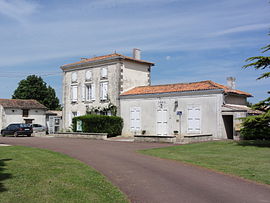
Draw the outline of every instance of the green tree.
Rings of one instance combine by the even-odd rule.
[[[52,87],[48,86],[47,88],[47,85],[43,80],[42,78],[35,75],[30,75],[25,79],[21,80],[17,88],[14,92],[12,96],[13,99],[34,99],[38,101],[49,109],[52,110],[60,109],[61,107],[59,103],[59,99],[56,96],[55,90]]]
[[[252,108],[264,111],[264,113],[260,115],[247,117],[243,119],[243,127],[241,130],[241,135],[243,139],[249,139],[253,140],[257,139],[266,140],[270,140],[270,97],[269,97],[264,100],[259,102],[256,104],[252,105]],[[253,67],[257,70],[265,70],[267,71],[263,73],[256,79],[259,80],[265,78],[269,78],[270,76],[270,72],[268,71],[270,68],[270,56],[254,56],[256,57],[251,57],[246,60],[246,62],[252,62],[248,64],[243,66],[243,68]],[[262,53],[264,53],[270,50],[270,44],[262,48]]]

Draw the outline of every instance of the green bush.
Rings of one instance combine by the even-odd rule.
[[[74,117],[72,122],[73,124],[73,131],[76,132],[77,126],[77,121],[80,120],[82,121],[82,132],[93,133],[108,133],[109,136],[112,136],[121,135],[122,130],[123,126],[123,119],[120,117],[115,116],[95,115],[83,115],[85,116]]]
[[[243,119],[243,123],[242,124],[243,128],[240,130],[241,138],[241,139],[246,140],[270,140],[270,110],[267,110],[269,111],[265,113],[260,115],[254,116],[250,116]]]

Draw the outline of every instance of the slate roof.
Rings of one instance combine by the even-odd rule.
[[[107,59],[121,59],[133,61],[141,63],[145,63],[150,65],[154,65],[154,63],[143,60],[141,60],[126,56],[125,56],[121,54],[116,53],[112,54],[101,56],[90,58],[84,59],[80,61],[68,64],[63,65],[60,67],[64,68],[68,67],[82,64],[90,62],[96,62],[101,61]]]
[[[234,89],[230,89],[229,87],[219,84],[209,80],[205,81],[189,83],[184,83],[172,84],[162,85],[148,86],[144,86],[136,87],[121,94],[121,96],[130,95],[135,95],[156,94],[165,93],[182,92],[186,92],[210,90],[222,90],[226,93],[231,93],[244,96],[251,97],[252,95],[246,92]]]
[[[16,99],[0,99],[0,105],[1,105],[5,108],[12,108],[29,109],[47,109],[46,107],[37,101],[36,100],[32,100]]]

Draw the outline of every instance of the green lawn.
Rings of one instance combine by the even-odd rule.
[[[103,202],[101,203],[110,202],[120,203],[123,202],[129,202],[124,195],[103,176],[99,173],[85,164],[79,161],[62,154],[40,149],[34,148],[14,146],[10,146],[6,147],[0,147],[0,203],[7,203],[25,202],[29,203],[44,202],[48,203],[53,202],[57,203],[68,202]]]
[[[233,174],[244,178],[267,184],[270,184],[270,147],[261,143],[260,142],[260,146],[254,146],[253,143],[247,142],[243,144],[238,144],[237,142],[229,141],[221,141],[217,142],[208,142],[184,145],[181,145],[163,148],[144,150],[139,151],[144,154],[155,156],[163,158],[176,160],[197,165],[211,169],[229,174]]]

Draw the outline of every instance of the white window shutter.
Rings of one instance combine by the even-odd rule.
[[[82,90],[81,88],[82,93],[81,91],[82,95],[81,93],[82,99],[82,101],[85,101],[85,86],[86,85],[82,84]]]
[[[76,86],[72,86],[72,101],[75,102],[77,101],[78,95],[77,97],[78,91],[78,87]]]
[[[91,99],[93,102],[96,98],[95,88],[95,84],[91,84]]]
[[[100,90],[99,95],[101,101],[103,98],[103,83],[100,83]]]
[[[103,83],[103,99],[106,100],[108,99],[108,83],[106,82],[107,83]]]

